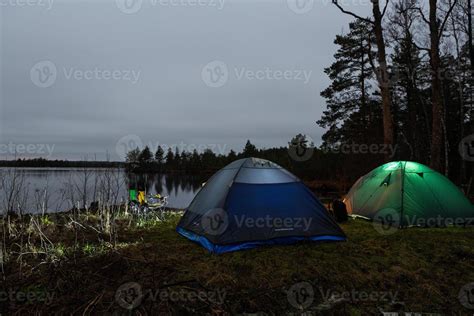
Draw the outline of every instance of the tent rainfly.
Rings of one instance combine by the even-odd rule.
[[[220,253],[252,248],[262,245],[275,244],[289,244],[304,240],[313,241],[341,241],[346,240],[346,236],[337,224],[329,215],[325,208],[310,190],[295,176],[278,165],[266,160],[254,158],[247,158],[234,161],[213,175],[210,179],[201,189],[185,212],[177,227],[178,233],[200,244],[211,252]]]
[[[389,215],[391,220],[396,220],[400,227],[417,226],[437,226],[474,224],[474,207],[459,189],[448,178],[420,163],[405,161],[398,161],[384,164],[358,179],[347,195],[344,201],[350,214],[381,222]]]

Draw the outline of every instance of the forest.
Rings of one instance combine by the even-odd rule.
[[[289,146],[257,149],[249,140],[240,154],[234,151],[218,155],[211,150],[187,152],[174,148],[132,148],[126,157],[127,169],[137,172],[167,172],[210,173],[239,158],[254,156],[272,160],[305,179],[338,180],[351,182],[361,175],[384,162],[398,160],[408,160],[423,163],[444,174],[459,185],[469,186],[472,182],[474,154],[474,126],[473,119],[474,91],[472,87],[474,75],[474,58],[472,34],[472,0],[440,0],[418,1],[412,0],[370,1],[372,16],[365,17],[348,10],[341,1],[333,0],[331,4],[354,19],[334,41],[336,48],[333,58],[333,63],[325,68],[325,74],[330,81],[327,88],[319,92],[325,102],[313,106],[324,109],[322,117],[315,117],[315,127],[323,128],[322,144],[316,147],[309,136],[300,134],[288,140]],[[43,159],[3,161],[1,166],[18,166],[22,167],[41,166],[109,166],[99,162],[81,162],[47,161]],[[298,151],[310,151],[311,155],[304,157],[292,157],[292,145]]]
[[[216,155],[210,150],[201,153],[159,148],[154,153],[150,148],[134,149],[127,156],[128,165],[135,170],[157,169],[161,171],[180,170],[190,172],[215,170],[238,158],[253,156],[269,159],[278,163],[305,179],[335,179],[351,181],[385,161],[406,160],[421,162],[444,174],[461,186],[472,182],[472,162],[474,157],[473,90],[474,57],[472,41],[472,0],[439,0],[421,1],[409,0],[379,1],[371,0],[372,16],[364,17],[347,10],[338,0],[331,3],[343,13],[355,18],[344,33],[336,36],[334,42],[337,48],[333,63],[325,68],[325,73],[330,80],[330,85],[320,93],[326,103],[314,105],[325,109],[322,116],[315,119],[315,124],[325,129],[321,145],[316,148],[306,135],[299,134],[289,141],[289,147],[257,149],[249,140],[240,154],[232,151],[227,155]],[[291,156],[292,145],[304,150],[311,150],[312,155],[302,160]]]
[[[384,160],[411,160],[423,163],[448,176],[457,183],[466,183],[472,178],[473,144],[473,91],[472,86],[474,66],[472,40],[472,0],[437,0],[421,1],[407,0],[385,1],[372,1],[372,17],[362,17],[348,10],[337,1],[333,0],[333,4],[339,8],[342,14],[348,14],[355,18],[346,34],[337,36],[335,40],[338,49],[334,57],[334,63],[324,70],[332,82],[321,94],[326,100],[327,109],[317,123],[328,130],[323,137],[324,146],[331,147],[340,143],[387,144],[397,147],[394,157],[383,156]]]

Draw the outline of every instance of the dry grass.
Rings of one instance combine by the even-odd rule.
[[[277,315],[302,312],[292,302],[290,289],[295,285],[309,283],[314,293],[312,303],[305,307],[305,311],[327,315],[363,315],[398,311],[465,315],[473,312],[462,306],[458,299],[458,293],[463,285],[474,281],[474,229],[451,228],[447,229],[407,229],[388,236],[380,235],[369,222],[353,221],[341,226],[350,238],[347,242],[318,244],[308,243],[291,246],[274,246],[220,255],[212,255],[199,246],[180,236],[174,230],[178,219],[175,215],[165,222],[154,221],[140,222],[121,217],[118,221],[117,244],[111,245],[106,238],[92,229],[97,219],[91,215],[80,218],[85,228],[75,231],[71,230],[66,219],[59,215],[43,223],[43,232],[54,246],[52,250],[56,255],[36,253],[24,255],[21,262],[12,253],[4,264],[5,274],[1,286],[8,292],[34,292],[36,300],[21,301],[17,298],[1,301],[0,313],[21,314],[35,311],[46,313],[129,313],[117,301],[115,297],[118,288],[126,282],[137,282],[146,295],[131,313],[139,315],[156,314],[227,314],[264,312]],[[335,292],[357,293],[352,298],[341,300],[327,295]],[[18,255],[18,240],[10,239],[6,248]],[[380,295],[374,299],[362,299],[362,293]],[[30,246],[40,248],[40,239],[31,240]],[[38,300],[39,295],[50,296],[51,300]],[[384,294],[397,295],[393,299],[380,296]]]

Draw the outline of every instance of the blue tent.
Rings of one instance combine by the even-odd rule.
[[[185,212],[178,225],[177,230],[180,234],[200,244],[211,252],[216,253],[222,253],[252,248],[262,245],[277,244],[289,244],[304,240],[315,241],[341,241],[346,240],[346,236],[337,224],[329,215],[325,208],[308,188],[295,176],[281,167],[269,161],[255,158],[247,158],[235,161],[225,167],[212,176],[202,188]]]

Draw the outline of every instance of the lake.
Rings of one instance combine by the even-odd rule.
[[[122,169],[83,169],[61,168],[0,168],[0,213],[10,208],[20,209],[25,213],[55,212],[68,210],[75,206],[90,205],[91,202],[100,200],[104,203],[116,204],[127,200],[129,188],[136,188],[152,194],[159,193],[164,196],[168,196],[168,207],[182,209],[187,207],[201,187],[202,182],[206,181],[204,177],[182,175],[160,174],[128,174]]]

